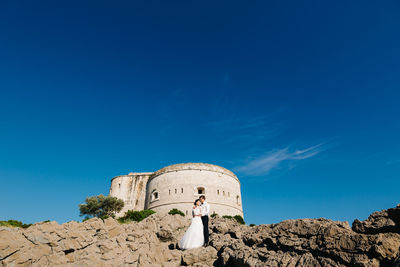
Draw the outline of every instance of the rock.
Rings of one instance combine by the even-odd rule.
[[[164,215],[154,214],[139,223],[120,224],[112,218],[104,220],[94,218],[81,223],[73,221],[60,225],[55,222],[44,222],[35,224],[26,229],[0,227],[0,266],[157,266],[161,267],[192,266],[330,266],[400,266],[400,205],[395,208],[375,212],[365,221],[355,220],[351,229],[347,222],[340,222],[324,219],[307,219],[287,220],[280,223],[250,227],[238,224],[235,220],[218,217],[210,219],[210,246],[184,251],[178,249],[176,244],[182,236],[190,223],[190,218],[177,215]]]
[[[182,253],[182,263],[187,266],[191,266],[192,265],[197,264],[197,266],[202,266],[203,264],[207,264],[204,266],[212,266],[214,261],[217,259],[217,250],[211,246],[204,247],[202,247],[194,249],[186,250]]]
[[[156,233],[158,238],[163,242],[172,241],[175,239],[173,232],[169,230],[165,229],[161,229]]]
[[[361,221],[357,219],[353,222],[352,228],[355,232],[367,234],[374,234],[391,232],[400,234],[400,203],[397,207],[375,212],[370,215],[367,220]]]

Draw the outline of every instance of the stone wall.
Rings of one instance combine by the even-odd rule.
[[[146,191],[146,187],[149,176],[153,173],[129,173],[131,174],[118,176],[112,179],[109,196],[113,196],[123,200],[125,204],[123,210],[116,216],[122,216],[128,210],[143,210],[145,207]]]
[[[199,163],[188,163],[186,164],[178,164],[169,166],[154,173],[149,179],[147,186],[147,194],[145,208],[152,209],[158,212],[166,213],[173,208],[177,208],[190,215],[193,205],[194,200],[198,198],[201,194],[205,195],[211,209],[211,214],[214,212],[220,215],[243,215],[240,187],[240,183],[236,176],[231,172],[221,167],[214,165]],[[199,193],[199,189],[204,190]]]

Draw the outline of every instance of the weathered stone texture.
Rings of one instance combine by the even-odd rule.
[[[210,220],[210,246],[184,251],[179,250],[177,246],[178,240],[182,237],[190,222],[188,218],[177,215],[154,214],[139,223],[120,224],[113,219],[102,220],[95,218],[82,223],[71,222],[60,225],[54,222],[38,223],[26,229],[0,227],[0,266],[158,266],[162,267],[189,266],[329,266],[400,266],[400,233],[397,229],[400,207],[374,213],[366,220],[362,222],[356,220],[351,229],[347,222],[341,222],[324,219],[307,219],[287,220],[276,224],[252,226],[239,225],[235,220],[217,217]]]

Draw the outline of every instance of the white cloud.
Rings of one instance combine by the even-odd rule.
[[[319,144],[300,150],[296,150],[292,152],[288,148],[278,149],[272,150],[261,156],[251,160],[245,164],[235,168],[235,171],[242,173],[246,175],[253,176],[266,174],[276,167],[282,162],[287,161],[296,161],[305,159],[310,158],[318,154],[324,150],[323,144]]]

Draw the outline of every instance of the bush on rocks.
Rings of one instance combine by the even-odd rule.
[[[122,223],[126,223],[132,221],[140,222],[141,221],[147,217],[155,213],[155,211],[149,209],[147,210],[137,211],[129,210],[126,212],[124,216],[118,219],[119,222]]]
[[[245,222],[242,216],[240,215],[235,215],[233,218],[240,224],[245,224]]]
[[[185,216],[185,214],[181,211],[175,208],[173,209],[171,209],[168,213],[168,214],[173,215],[178,215]]]
[[[239,224],[245,224],[245,222],[242,216],[240,215],[231,216],[229,215],[225,215],[221,217],[224,218],[228,219],[232,219],[236,220]]]

